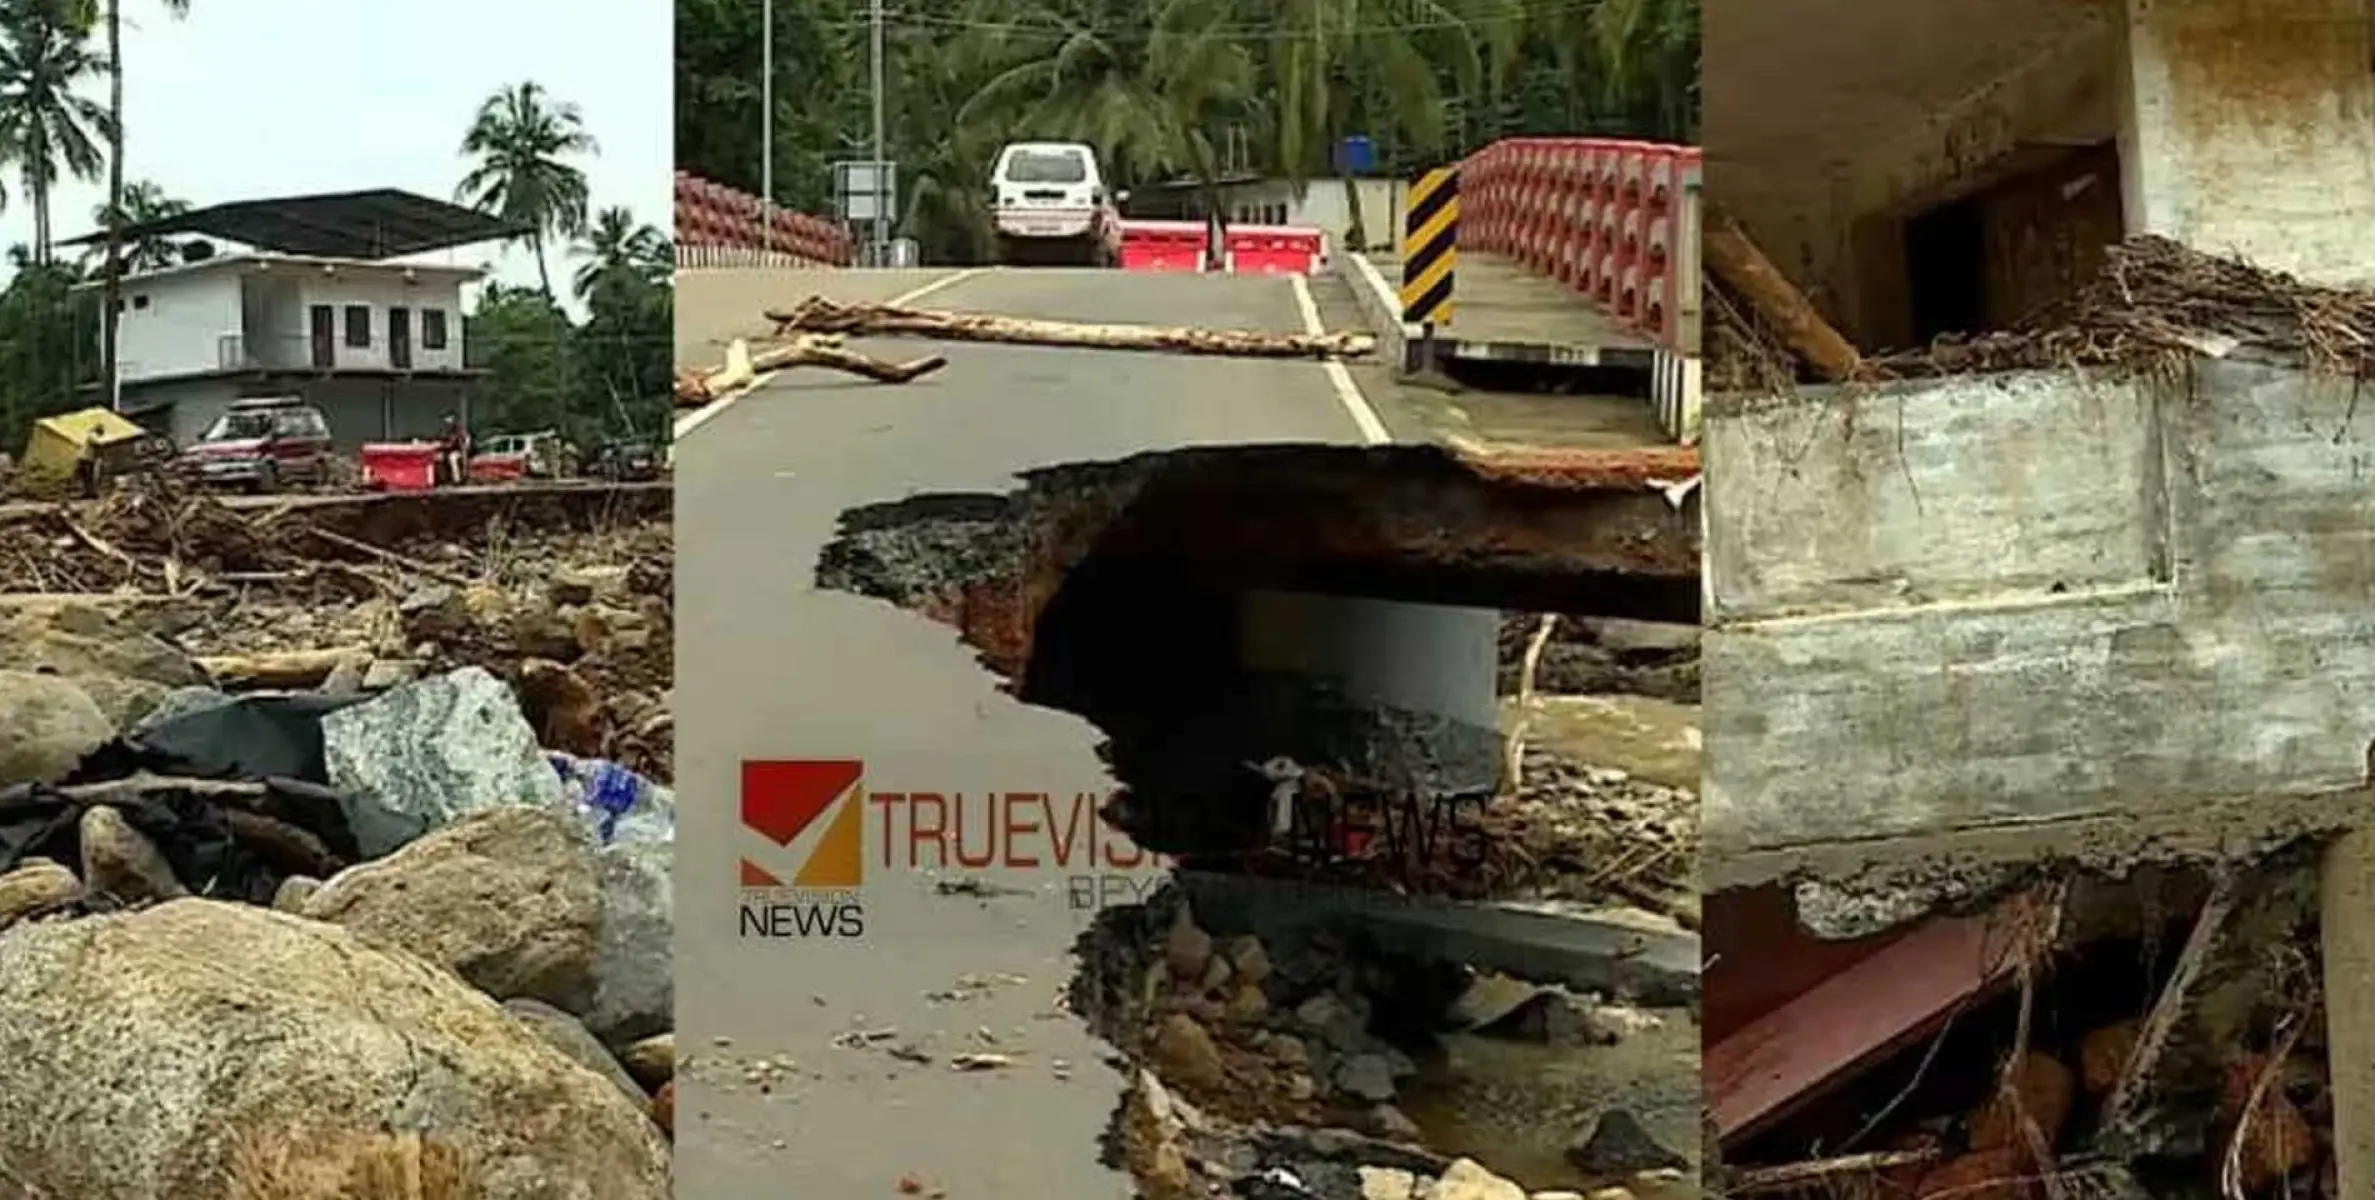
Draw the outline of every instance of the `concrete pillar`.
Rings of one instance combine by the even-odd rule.
[[[1496,781],[1498,740],[1497,661],[1498,614],[1495,610],[1452,607],[1363,598],[1257,590],[1241,596],[1241,665],[1257,672],[1299,676],[1334,687],[1348,697],[1433,719],[1417,723],[1397,719],[1364,731],[1355,739],[1339,739],[1343,731],[1315,730],[1308,753],[1316,758],[1339,758],[1359,740],[1377,737],[1424,740],[1427,746],[1375,746],[1374,753],[1388,760],[1419,749],[1435,770],[1438,784],[1458,790],[1488,788]],[[1282,707],[1280,720],[1301,719],[1297,709]]]
[[[2340,838],[2327,852],[2323,861],[2321,917],[2323,986],[2327,1017],[2327,1052],[2334,1112],[2333,1133],[2339,1200],[2375,1200],[2375,831],[2357,831]]]
[[[2120,145],[2127,232],[2162,235],[2205,252],[2233,256],[2324,284],[2375,283],[2375,110],[2375,72],[2365,0],[2124,0]]]

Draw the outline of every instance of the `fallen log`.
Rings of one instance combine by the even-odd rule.
[[[1829,381],[1840,382],[1858,375],[1863,360],[1855,347],[1821,315],[1800,289],[1772,263],[1738,223],[1718,210],[1704,222],[1702,250],[1708,267],[1778,333],[1789,349]]]
[[[351,660],[367,660],[372,656],[369,647],[356,646],[200,657],[197,664],[225,690],[254,689],[306,689],[318,686],[340,665]]]
[[[1319,334],[1075,322],[987,314],[914,309],[881,304],[844,304],[813,295],[789,310],[769,310],[766,314],[781,335],[797,332],[865,336],[909,336],[951,341],[1158,352],[1234,357],[1328,359],[1355,357],[1373,353],[1376,339],[1367,334],[1344,332]]]
[[[675,395],[678,406],[697,406],[757,386],[765,377],[779,371],[802,366],[826,367],[883,383],[904,383],[947,366],[946,358],[935,355],[903,362],[891,362],[844,348],[837,337],[805,335],[754,352],[739,338],[729,346],[726,363],[708,372],[691,370],[679,373],[675,382]]]

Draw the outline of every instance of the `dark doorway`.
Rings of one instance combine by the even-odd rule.
[[[336,323],[334,308],[326,305],[312,305],[310,309],[310,330],[311,364],[315,369],[330,370],[335,364]]]
[[[396,370],[409,370],[412,366],[411,311],[405,307],[390,307],[389,312],[389,355],[391,367]]]
[[[1974,198],[1947,203],[1911,219],[1905,226],[1905,246],[1915,341],[1925,345],[1942,334],[1982,331],[1986,313],[1986,238],[1983,209]]]

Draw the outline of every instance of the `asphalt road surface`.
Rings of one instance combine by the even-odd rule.
[[[738,764],[745,759],[860,759],[868,791],[1050,791],[1062,797],[1110,788],[1085,721],[1012,701],[947,628],[870,599],[814,589],[813,564],[844,509],[927,491],[1006,491],[1025,468],[1199,444],[1370,440],[1338,386],[1343,374],[1313,362],[1209,359],[1121,352],[893,341],[864,346],[896,357],[942,351],[951,365],[914,385],[884,386],[803,370],[690,422],[677,447],[680,815],[677,880],[678,1039],[685,1057],[677,1109],[679,1194],[711,1200],[895,1196],[904,1177],[956,1199],[1129,1197],[1128,1177],[1098,1164],[1099,1142],[1126,1083],[1078,1021],[1060,1013],[1058,995],[1071,975],[1070,945],[1089,917],[1069,906],[1062,869],[971,871],[1013,892],[944,896],[927,870],[882,866],[870,826],[862,938],[744,938],[739,931],[738,859],[781,852],[737,822]],[[919,305],[1053,318],[1304,330],[1305,308],[1288,279],[1053,270],[988,270],[943,283]],[[842,299],[890,299],[940,281],[944,272],[681,273],[677,293],[680,356],[693,364],[722,358],[722,340],[765,331],[757,310],[819,290]],[[957,1072],[949,1056],[970,1051],[1012,1055],[1006,1068]]]

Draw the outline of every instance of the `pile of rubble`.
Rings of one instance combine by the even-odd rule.
[[[1325,938],[1266,941],[1252,934],[1217,935],[1202,928],[1182,897],[1167,890],[1143,906],[1108,911],[1084,941],[1084,970],[1073,986],[1072,1005],[1137,1067],[1121,1123],[1128,1164],[1150,1196],[1338,1200],[1547,1200],[1558,1197],[1627,1200],[1634,1191],[1672,1189],[1696,1169],[1693,1156],[1665,1146],[1623,1105],[1592,1114],[1566,1149],[1567,1172],[1589,1188],[1533,1191],[1470,1158],[1429,1148],[1430,1134],[1403,1109],[1424,1094],[1430,1038],[1455,1028],[1555,1048],[1560,1054],[1589,1054],[1658,1027],[1667,1015],[1445,963],[1399,960]],[[1696,1096],[1695,1072],[1681,1071],[1677,1093]]]
[[[467,538],[342,548],[299,514],[147,491],[94,505],[23,507],[1,516],[0,673],[0,1045],[19,1047],[0,1068],[0,1192],[113,1200],[162,1195],[221,1198],[666,1196],[674,1099],[671,962],[674,801],[668,790],[669,540],[665,525],[550,533],[482,525]]]
[[[2035,312],[2015,329],[1943,336],[1922,349],[1861,357],[1794,292],[1761,305],[1720,280],[1712,286],[1707,347],[1708,384],[1717,391],[1787,392],[1804,372],[1826,378],[1876,380],[2083,366],[2170,369],[2194,357],[2234,358],[2290,365],[2356,378],[2375,377],[2375,292],[2310,285],[2288,275],[2197,251],[2165,238],[2145,234],[2109,247],[2101,275],[2068,299]]]

